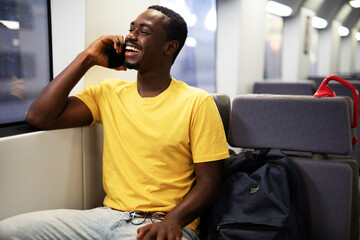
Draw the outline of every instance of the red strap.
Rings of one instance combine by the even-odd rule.
[[[354,108],[353,121],[351,125],[351,129],[357,127],[358,123],[359,111],[359,93],[357,89],[351,84],[347,81],[339,77],[334,75],[329,75],[331,76],[326,77],[323,81],[314,95],[314,97],[335,97],[336,95],[334,91],[328,85],[329,80],[334,80],[344,85],[352,91],[353,95]],[[355,137],[353,139],[353,146],[355,145],[358,139],[359,138]]]

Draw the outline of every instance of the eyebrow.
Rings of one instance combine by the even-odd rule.
[[[143,23],[138,24],[142,27],[146,27],[150,29],[150,30],[154,30],[153,29],[149,24]],[[135,22],[131,22],[130,24],[131,26],[135,25]]]

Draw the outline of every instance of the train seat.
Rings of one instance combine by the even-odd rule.
[[[224,127],[226,135],[228,134],[229,124],[230,121],[231,105],[230,99],[228,95],[219,93],[215,93],[217,94],[212,94],[212,96],[216,104],[220,114]]]
[[[254,83],[252,93],[257,94],[274,94],[299,95],[313,95],[315,92],[315,82],[310,80],[289,81],[281,81],[267,80],[265,81],[259,81]]]
[[[345,97],[323,98],[316,98],[308,96],[270,95],[249,94],[235,97],[233,101],[229,129],[228,141],[230,146],[246,149],[273,148],[282,149],[299,168],[304,177],[309,195],[309,203],[311,228],[313,239],[359,239],[359,199],[358,164],[357,160],[350,156],[344,156],[352,152],[352,142],[353,134],[350,127],[352,121],[351,114],[352,105],[351,100]]]
[[[307,80],[294,82],[274,81],[263,81],[255,82],[253,88],[253,93],[258,94],[263,94],[300,95],[313,95],[315,92],[315,86],[318,87],[324,79],[326,77],[313,77],[313,80]],[[341,84],[333,81],[329,83],[329,87],[333,89],[337,96],[347,96],[353,98],[352,92],[348,88]],[[360,144],[357,144],[349,155],[355,157],[360,162]],[[355,88],[360,89],[360,80],[348,80]],[[360,127],[356,127],[356,135],[360,136]]]
[[[347,96],[351,98],[353,98],[353,94],[352,93],[348,88],[343,85],[339,83],[334,81],[330,81],[328,85],[328,86],[334,90],[337,96]],[[359,162],[360,160],[360,143],[357,143],[353,150],[349,155],[355,157]],[[359,90],[360,88],[360,81],[358,80],[349,80],[348,82],[352,84],[355,88]],[[359,136],[360,136],[360,128],[358,125],[356,128],[356,135]]]

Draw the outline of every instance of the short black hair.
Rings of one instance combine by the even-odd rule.
[[[173,56],[173,63],[183,46],[187,37],[188,29],[187,30],[187,25],[183,17],[174,11],[170,9],[163,6],[155,5],[151,6],[147,8],[159,11],[165,15],[169,18],[169,23],[164,26],[167,33],[167,40],[177,40],[179,43],[179,47]]]

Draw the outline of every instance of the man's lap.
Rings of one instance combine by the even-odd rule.
[[[130,239],[135,240],[138,228],[152,222],[147,219],[143,225],[135,225],[125,222],[128,217],[128,213],[114,210],[107,207],[100,207],[95,209],[85,210],[68,210],[66,209],[42,211],[23,214],[0,221],[0,239],[7,239],[11,236],[15,237],[12,239]],[[183,239],[196,239],[194,233],[189,227],[183,228]]]

